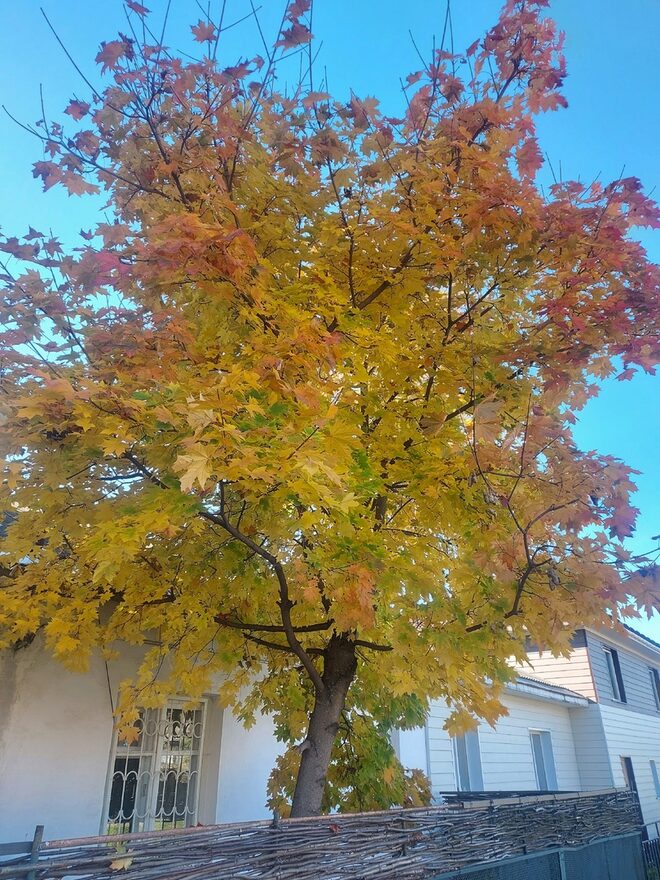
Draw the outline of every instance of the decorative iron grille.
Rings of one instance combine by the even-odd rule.
[[[137,722],[138,736],[131,742],[117,738],[111,766],[111,777],[108,788],[105,832],[111,834],[189,827],[196,825],[204,722],[204,707],[186,710],[184,701],[171,701],[162,709],[143,709]]]

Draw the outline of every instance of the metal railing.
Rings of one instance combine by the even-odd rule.
[[[643,853],[648,880],[660,880],[660,822],[655,822],[644,826],[644,838],[642,844]]]

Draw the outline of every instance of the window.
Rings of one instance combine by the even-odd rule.
[[[557,791],[558,787],[552,746],[551,735],[549,731],[530,731],[530,735],[533,758],[538,789],[542,791]]]
[[[135,741],[117,740],[114,749],[106,799],[106,833],[112,834],[192,826],[196,824],[204,714],[204,707],[185,710],[183,701],[172,701],[164,708],[143,710],[137,723],[139,734]]]
[[[655,760],[650,760],[650,766],[657,799],[660,799],[660,780],[657,769]]]
[[[604,648],[607,666],[613,694],[614,700],[621,702],[626,702],[626,698],[621,671],[618,654],[616,650],[608,648]]]
[[[654,696],[657,711],[660,711],[660,676],[657,669],[653,668],[650,668],[649,671],[651,682],[652,691]]]
[[[457,785],[457,791],[483,791],[483,781],[478,732],[474,730],[453,738],[455,766]]]
[[[620,756],[624,780],[626,787],[636,792],[637,792],[637,788],[632,759],[628,756]]]

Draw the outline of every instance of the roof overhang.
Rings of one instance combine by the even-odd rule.
[[[506,684],[506,691],[514,695],[521,696],[537,700],[543,700],[568,706],[588,706],[592,701],[576,693],[568,692],[564,689],[556,688],[549,684],[537,683],[528,680],[524,681],[518,680]]]

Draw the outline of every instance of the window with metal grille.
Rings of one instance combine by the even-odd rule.
[[[530,737],[536,777],[538,789],[542,791],[558,791],[558,786],[550,731],[544,730],[530,730]]]
[[[146,709],[141,711],[137,724],[138,736],[132,741],[117,739],[114,746],[107,789],[104,832],[111,834],[194,826],[197,820],[197,809],[204,723],[204,706],[188,710],[184,701],[171,701],[162,709]]]
[[[484,791],[478,731],[474,730],[453,738],[455,767],[457,790],[462,791]]]

